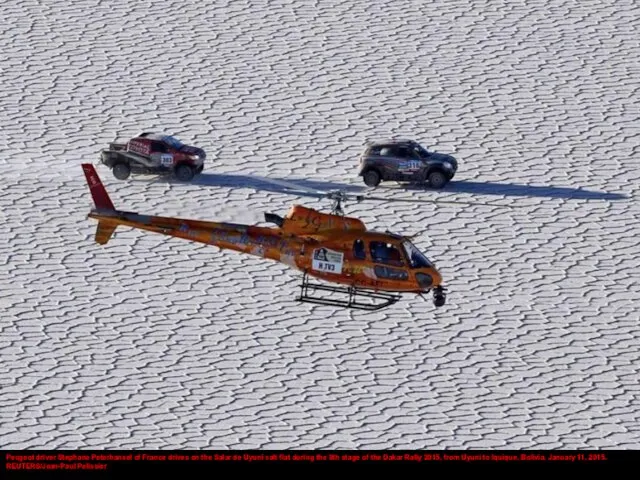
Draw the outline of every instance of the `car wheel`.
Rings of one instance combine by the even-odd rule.
[[[185,182],[191,181],[193,178],[195,173],[192,167],[188,165],[182,164],[176,167],[175,171],[175,175],[178,180]]]
[[[124,163],[121,162],[114,165],[113,170],[112,169],[114,177],[120,180],[125,180],[130,176],[131,172],[131,170],[128,164]]]
[[[440,171],[436,170],[429,173],[428,178],[429,185],[433,188],[438,189],[442,188],[447,184],[448,180],[444,173]]]
[[[378,186],[381,180],[380,176],[378,172],[374,170],[368,170],[364,175],[364,182],[366,185],[370,187],[374,187]]]

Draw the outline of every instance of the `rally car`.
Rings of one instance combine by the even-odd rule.
[[[454,177],[458,167],[457,161],[453,156],[429,151],[415,141],[406,139],[398,139],[394,140],[373,142],[368,144],[361,157],[359,174],[367,186],[374,187],[378,186],[381,181],[392,181],[429,184],[432,188],[441,189]]]
[[[206,155],[203,149],[184,144],[175,137],[167,134],[144,132],[125,143],[110,143],[108,148],[101,151],[101,163],[111,168],[114,176],[120,180],[125,180],[133,173],[171,175],[175,176],[178,180],[187,182],[192,180],[195,175],[202,172]]]

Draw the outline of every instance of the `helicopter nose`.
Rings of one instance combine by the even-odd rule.
[[[433,278],[430,274],[426,273],[417,273],[416,278],[421,289],[426,290],[430,289],[432,286],[434,282],[433,283]]]
[[[436,286],[440,285],[442,279],[440,275],[437,271],[431,271],[427,272],[421,272],[416,274],[416,279],[420,287],[425,290],[428,290]]]

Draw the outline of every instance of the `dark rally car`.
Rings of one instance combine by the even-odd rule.
[[[376,187],[383,181],[396,181],[428,184],[433,188],[439,189],[444,187],[454,176],[457,171],[458,165],[457,161],[453,156],[429,151],[413,140],[401,139],[369,143],[361,157],[359,175],[363,177],[364,182],[367,186]]]

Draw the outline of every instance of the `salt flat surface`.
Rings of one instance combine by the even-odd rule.
[[[419,1],[272,0],[120,2],[3,1],[0,60],[0,448],[640,448],[639,202],[640,106],[640,8],[632,1]],[[329,203],[290,194],[255,177],[287,179],[322,189],[364,187],[355,172],[364,140],[393,136],[411,137],[460,159],[459,176],[442,192],[406,190],[395,184],[382,184],[375,195],[466,200],[522,206],[516,209],[388,203],[348,204],[345,210],[372,228],[424,234],[415,241],[439,266],[450,290],[448,306],[436,311],[431,302],[411,297],[380,313],[362,313],[296,303],[300,275],[281,265],[157,235],[122,228],[106,247],[94,243],[95,222],[86,218],[91,202],[79,163],[95,161],[108,142],[151,130],[167,131],[206,149],[210,160],[202,177],[191,186],[145,177],[119,183],[103,165],[97,168],[118,209],[207,220],[259,221],[265,211],[284,214],[293,203],[326,208]]]

